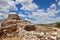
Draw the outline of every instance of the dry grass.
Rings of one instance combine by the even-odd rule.
[[[9,38],[4,38],[0,39],[1,40],[23,40],[19,37],[13,37]]]
[[[58,30],[51,28],[40,28],[42,27],[38,28],[37,27],[36,31],[43,32],[56,32]]]

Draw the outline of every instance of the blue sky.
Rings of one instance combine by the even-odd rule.
[[[60,0],[7,0],[3,1],[5,0],[0,0],[0,19],[2,19],[7,18],[8,14],[17,14],[22,18],[26,20],[33,22],[31,23],[40,24],[47,24],[51,23],[60,22]]]
[[[34,0],[35,3],[39,6],[41,6],[38,8],[44,8],[45,9],[49,7],[52,3],[56,3],[56,1],[54,0]]]

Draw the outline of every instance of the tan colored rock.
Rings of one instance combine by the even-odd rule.
[[[18,29],[25,30],[23,29],[24,27],[30,25],[29,27],[31,27],[31,29],[34,30],[36,29],[32,29],[32,27],[35,27],[29,24],[32,24],[28,21],[24,20],[20,18],[19,17],[18,15],[14,14],[9,14],[8,18],[6,19],[2,22],[1,21],[0,28],[0,33],[1,37],[13,36],[12,35],[14,36],[17,35],[18,31]],[[29,25],[27,25],[27,24],[28,24]],[[7,34],[8,34],[8,35],[7,36]]]
[[[15,19],[19,20],[20,19],[18,15],[16,14],[9,14],[8,18],[11,19]]]

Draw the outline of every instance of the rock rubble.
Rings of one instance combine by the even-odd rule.
[[[20,34],[19,32],[21,38],[24,40],[60,40],[60,33],[58,32],[51,32],[53,33],[49,32],[42,32],[30,31],[31,32],[23,30],[21,32],[20,30]]]

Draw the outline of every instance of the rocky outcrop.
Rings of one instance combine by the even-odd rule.
[[[19,16],[16,14],[9,14],[8,18],[11,19],[13,19],[20,20]]]
[[[1,23],[0,27],[1,25],[0,30],[0,37],[11,37],[13,35],[14,37],[16,34],[16,32],[17,34],[19,30],[17,29],[21,28],[22,31],[22,29],[26,30],[26,32],[29,28],[29,32],[31,30],[36,30],[35,26],[34,25],[30,25],[31,23],[31,22],[24,20],[20,18],[19,17],[18,15],[14,14],[9,14],[8,18],[6,19],[2,22]],[[25,28],[26,29],[24,29],[24,28]],[[8,36],[8,34],[9,34],[9,35]],[[14,35],[14,34],[15,34],[15,35]]]
[[[0,23],[0,38],[6,38],[17,37],[22,38],[18,40],[60,40],[60,32],[58,28],[55,28],[51,27],[53,28],[48,28],[35,25],[30,22],[26,20],[24,20],[20,18],[19,17],[18,15],[14,14],[9,14],[8,18],[4,20],[4,21]]]

